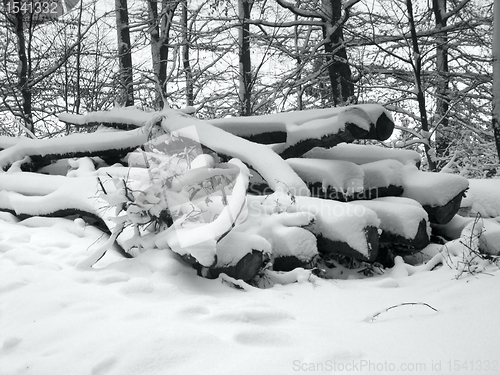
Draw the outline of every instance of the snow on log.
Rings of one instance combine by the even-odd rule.
[[[233,230],[236,232],[243,232],[263,237],[270,243],[272,250],[270,254],[273,265],[273,269],[277,271],[289,271],[294,268],[299,267],[308,268],[318,253],[316,243],[316,237],[308,230],[315,217],[311,212],[288,212],[277,210],[271,205],[267,205],[267,201],[264,196],[262,201],[249,196],[248,213],[246,220]],[[267,197],[270,198],[280,196],[276,195]]]
[[[303,195],[307,196],[310,194],[306,185],[287,163],[271,149],[263,145],[249,141],[234,135],[216,127],[206,122],[188,116],[178,111],[164,111],[162,114],[164,118],[162,122],[162,127],[167,132],[175,132],[183,136],[189,137],[196,136],[201,144],[218,153],[240,159],[250,167],[255,169],[266,181],[274,191],[290,190],[294,195]]]
[[[324,148],[317,147],[304,154],[304,157],[311,158],[341,160],[349,161],[358,164],[364,164],[389,159],[398,161],[405,165],[419,165],[421,157],[419,153],[411,150],[407,150],[387,148],[373,145],[369,145],[347,144],[343,143],[335,146],[334,147]]]
[[[120,107],[105,111],[99,111],[93,112],[83,115],[67,113],[61,113],[58,117],[60,121],[69,124],[80,126],[94,126],[103,125],[120,129],[127,130],[144,126],[147,122],[152,120],[156,116],[156,112],[145,112],[140,110],[135,107]]]
[[[23,137],[16,137],[0,136],[0,151],[1,151],[8,148],[13,146],[23,141],[27,141],[31,140],[31,138]]]
[[[479,249],[486,254],[495,255],[500,255],[500,225],[495,219],[480,219],[482,223],[482,229],[479,240]],[[462,217],[456,214],[448,223],[440,225],[436,224],[433,225],[433,229],[436,234],[452,240],[460,238],[464,229],[476,220],[476,218],[470,217]]]
[[[212,279],[216,278],[223,273],[235,279],[240,279],[246,281],[252,280],[263,266],[263,264],[267,261],[272,250],[271,245],[268,241],[259,235],[239,232],[233,230],[216,245],[217,263],[211,267],[202,267],[198,270],[200,275]]]
[[[314,221],[305,228],[317,236],[317,247],[320,252],[341,254],[361,260],[374,261],[377,255],[379,242],[378,233],[378,228],[380,221],[374,211],[364,207],[351,205],[346,203],[310,197],[295,197],[282,193],[276,193],[266,196],[248,196],[249,206],[258,211],[298,213],[308,213],[314,215]]]
[[[402,180],[403,190],[404,188],[403,196],[409,198],[413,199],[420,203],[428,213],[430,222],[440,224],[444,224],[450,221],[460,208],[462,198],[469,184],[467,179],[457,175],[441,173],[423,172],[412,166],[406,166],[403,171]]]
[[[285,160],[303,180],[307,183],[312,195],[320,198],[347,201],[363,199],[371,199],[386,196],[398,196],[403,193],[402,178],[403,164],[395,160],[383,160],[360,165],[350,162],[338,160],[303,158],[292,158]]]
[[[310,138],[311,134],[318,138],[337,132],[347,124],[353,124],[360,129],[360,136],[375,139],[386,140],[392,133],[393,125],[391,117],[382,106],[374,104],[364,104],[353,106],[286,112],[267,115],[246,117],[237,117],[207,120],[211,124],[231,133],[256,142],[268,144],[275,143],[286,143],[290,145],[294,144],[301,140]]]
[[[359,107],[346,107],[332,122],[332,119],[317,119],[301,125],[292,125],[287,127],[287,140],[283,147],[279,152],[280,156],[284,159],[301,156],[315,147],[331,147],[343,142],[351,142],[357,139],[371,139],[384,140],[388,138],[392,133],[394,126],[392,119],[386,114],[381,106],[367,105],[371,109],[368,113]]]
[[[402,178],[403,164],[396,160],[387,159],[385,160],[375,161],[370,163],[362,164],[360,166],[364,173],[364,178],[363,182],[364,186],[364,192],[363,196],[357,196],[357,199],[371,199],[379,197],[392,196],[399,196],[403,193]]]
[[[469,179],[469,189],[466,193],[466,197],[461,201],[461,206],[470,216],[474,216],[479,213],[484,218],[494,218],[500,216],[500,179]]]
[[[364,189],[363,185],[364,173],[362,169],[357,165],[350,162],[332,160],[316,159],[293,158],[285,160],[299,176],[307,183],[313,197],[345,201],[350,200],[357,194],[361,193]]]
[[[430,243],[430,226],[427,213],[418,202],[411,199],[398,197],[386,197],[365,201],[359,201],[351,202],[351,204],[360,205],[374,211],[377,215],[381,222],[379,227],[383,231],[380,237],[380,243],[403,245],[404,247],[399,246],[398,248],[403,250],[407,248],[413,250],[421,250]]]
[[[49,165],[52,160],[75,157],[90,156],[100,156],[104,158],[110,158],[114,160],[118,160],[127,154],[143,144],[148,140],[148,131],[146,127],[129,131],[112,131],[104,132],[72,134],[65,137],[48,139],[32,140],[24,140],[0,152],[0,169],[5,170],[15,162],[22,161],[29,156],[30,161],[25,160],[20,167],[24,170],[35,170],[45,165]]]
[[[272,250],[273,260],[273,270],[278,271],[290,271],[296,268],[310,268],[311,263],[318,254],[316,237],[309,231],[300,227],[277,227],[274,231],[273,252]]]

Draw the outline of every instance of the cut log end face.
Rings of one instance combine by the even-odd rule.
[[[419,223],[416,235],[412,238],[406,238],[400,235],[390,233],[386,231],[382,232],[380,238],[380,242],[386,245],[390,244],[394,244],[399,252],[406,253],[413,253],[417,251],[421,250],[427,246],[430,242],[430,238],[427,231],[427,223],[425,219],[422,219]]]
[[[326,254],[330,253],[333,254],[339,254],[362,261],[373,262],[377,257],[379,246],[379,239],[378,228],[371,226],[365,228],[365,234],[368,246],[369,245],[368,256],[361,253],[353,248],[345,242],[331,240],[321,235],[317,236],[317,240],[318,252]]]
[[[252,251],[239,260],[236,265],[218,268],[206,268],[194,267],[198,269],[198,274],[210,279],[214,279],[223,273],[235,279],[240,279],[247,282],[255,278],[264,265],[268,260],[265,254],[257,250],[252,250]]]
[[[377,138],[375,139],[382,140],[380,141],[386,140],[392,135],[394,128],[395,124],[394,123],[386,114],[387,113],[382,113],[377,120],[375,127],[376,128]]]
[[[315,259],[312,259],[305,261],[298,258],[294,256],[283,256],[274,259],[273,264],[273,271],[281,271],[286,272],[291,271],[296,268],[303,268],[308,269],[312,268],[312,265]]]
[[[440,206],[436,206],[424,205],[423,207],[428,214],[430,223],[438,224],[445,224],[449,222],[457,213],[460,209],[461,202],[465,192],[465,190],[457,195],[444,205]]]
[[[367,131],[352,123],[346,123],[345,128],[351,133],[354,138],[359,139],[371,139],[383,141],[388,139],[392,135],[394,128],[394,122],[384,113],[382,113],[377,120],[376,124],[370,124],[370,129]]]

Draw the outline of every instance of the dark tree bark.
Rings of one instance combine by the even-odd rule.
[[[352,100],[354,93],[354,85],[352,81],[352,73],[348,61],[347,52],[343,42],[343,25],[346,21],[348,17],[348,11],[346,8],[346,15],[342,15],[342,0],[329,0],[328,3],[331,13],[329,19],[324,19],[324,25],[322,28],[323,36],[327,41],[324,46],[325,50],[327,54],[328,72],[330,80],[332,93],[332,99],[334,106],[344,105]]]
[[[24,122],[24,125],[29,132],[34,132],[32,109],[32,95],[31,88],[29,85],[29,62],[27,50],[27,45],[25,35],[25,20],[21,11],[22,1],[6,0],[4,0],[4,3],[11,1],[11,12],[8,13],[8,19],[11,26],[14,29],[17,40],[18,68],[18,89],[20,90],[22,101],[20,107],[22,111],[22,118]]]
[[[194,106],[194,93],[193,78],[192,69],[190,63],[190,32],[188,22],[188,5],[187,0],[183,0],[182,9],[182,54],[183,66],[185,75],[186,83],[186,102],[187,106]]]
[[[354,97],[354,84],[352,80],[352,74],[348,60],[347,52],[343,38],[343,27],[350,15],[350,9],[360,0],[351,0],[343,4],[341,0],[327,0],[321,1],[319,7],[315,7],[311,4],[300,4],[300,1],[296,5],[284,0],[277,0],[277,3],[282,7],[291,11],[296,17],[307,18],[303,21],[306,25],[311,19],[320,20],[323,39],[322,46],[324,49],[326,57],[326,69],[328,73],[331,89],[331,101],[334,106],[352,104]],[[315,8],[311,10],[311,6]]]
[[[415,81],[417,102],[418,104],[422,130],[425,134],[429,134],[429,123],[427,115],[425,95],[423,91],[422,76],[422,57],[421,59],[419,44],[414,16],[412,0],[406,0],[407,13],[410,29],[413,52],[413,60],[412,65]],[[433,155],[432,155],[430,146],[427,142],[424,147],[430,171],[435,171],[436,165]],[[428,135],[426,138],[429,143],[430,141]]]
[[[169,54],[170,32],[175,11],[179,2],[176,0],[161,0],[161,9],[158,10],[158,0],[148,0],[150,23],[151,48],[153,67],[157,89],[156,105],[159,110],[164,107],[167,96],[167,71]]]
[[[449,124],[448,114],[450,102],[448,94],[449,86],[448,69],[448,36],[446,31],[442,31],[447,25],[445,16],[446,10],[446,0],[433,0],[433,10],[435,18],[436,28],[439,32],[436,36],[436,68],[438,75],[438,80],[436,88],[436,108],[435,119],[437,128],[436,135],[436,153],[438,157],[442,157],[446,156],[446,151],[451,141],[448,128]]]
[[[500,161],[500,5],[497,0],[494,3],[494,24],[493,47],[493,96],[492,125],[494,133],[496,147],[498,156]]]
[[[115,0],[118,48],[119,68],[120,69],[119,76],[119,82],[123,91],[123,97],[119,99],[119,104],[127,106],[134,106],[133,74],[131,45],[129,25],[127,0]]]
[[[253,0],[238,0],[238,5],[239,17],[241,24],[239,31],[239,44],[240,48],[239,67],[240,81],[239,88],[240,110],[240,116],[250,116],[252,113],[252,105],[251,101],[252,83],[251,61],[250,48],[250,24],[244,21],[249,19],[251,10],[253,4]]]

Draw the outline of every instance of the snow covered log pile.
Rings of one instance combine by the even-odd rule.
[[[131,257],[150,248],[171,249],[206,277],[215,278],[222,273],[247,281],[252,280],[264,267],[286,272],[298,267],[313,267],[326,257],[345,257],[390,265],[394,256],[419,251],[430,243],[431,225],[445,225],[455,217],[469,182],[457,175],[424,172],[419,170],[420,155],[414,151],[389,149],[377,146],[348,144],[357,139],[385,140],[391,135],[394,125],[389,113],[380,105],[359,105],[350,107],[283,113],[273,115],[201,121],[181,111],[144,112],[134,108],[124,108],[84,115],[60,114],[60,121],[79,126],[101,125],[96,132],[74,134],[60,138],[37,140],[0,137],[0,209],[21,217],[78,215],[94,225],[99,225],[111,234],[109,243],[116,241]],[[98,249],[81,266],[91,266],[106,252],[106,246]]]

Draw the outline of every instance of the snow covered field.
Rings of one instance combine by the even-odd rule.
[[[500,322],[498,318],[500,271],[494,267],[474,276],[466,274],[456,280],[457,270],[446,266],[430,271],[400,263],[380,276],[343,280],[318,279],[307,271],[295,270],[298,282],[261,289],[248,286],[238,290],[222,279],[208,280],[197,276],[196,271],[181,261],[171,251],[149,250],[134,259],[124,259],[111,252],[94,269],[82,270],[74,266],[90,254],[97,241],[105,241],[98,230],[78,220],[31,218],[19,226],[8,213],[0,216],[0,374],[75,375],[198,374],[403,374],[499,374]]]

